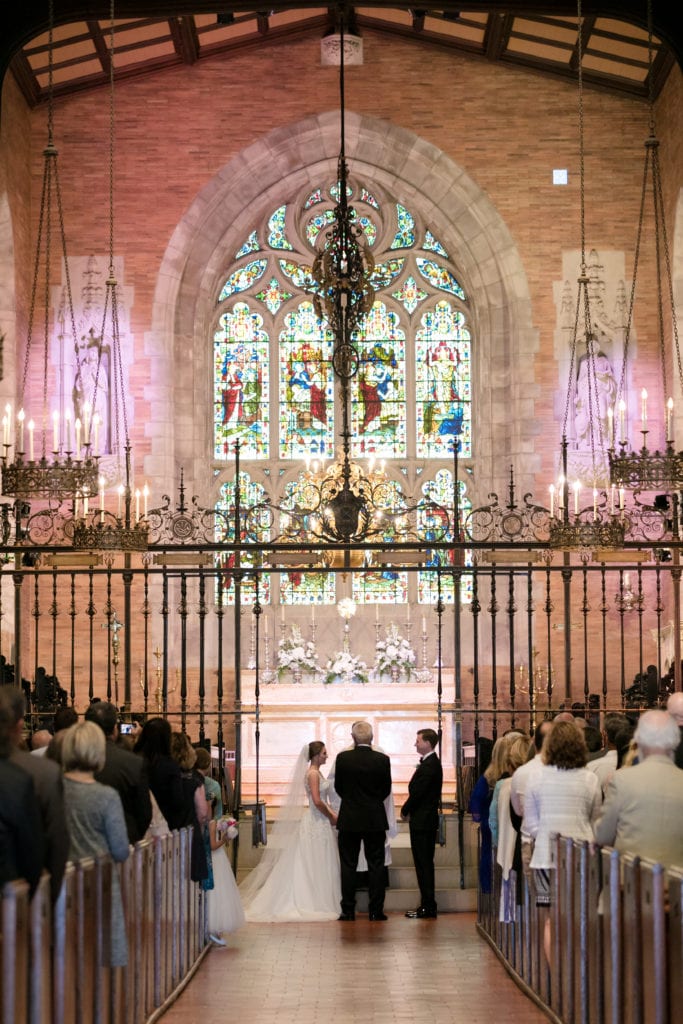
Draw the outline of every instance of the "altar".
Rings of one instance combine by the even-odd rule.
[[[317,738],[325,742],[329,756],[326,774],[337,754],[352,744],[351,725],[361,718],[372,725],[374,734],[373,744],[391,757],[395,799],[398,808],[406,797],[408,782],[418,761],[414,746],[417,729],[437,727],[437,698],[435,682],[344,684],[324,684],[320,682],[275,682],[260,688],[259,798],[272,807],[279,806],[286,792],[292,770],[303,745]],[[242,706],[242,801],[249,803],[256,799],[256,762],[255,705],[245,700]],[[444,803],[453,803],[455,796],[454,746],[452,704],[443,705],[442,727],[443,731],[441,755],[444,771]],[[248,693],[251,689],[247,681],[243,692]]]

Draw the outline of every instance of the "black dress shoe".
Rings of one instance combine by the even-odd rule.
[[[339,915],[337,920],[343,922],[350,922],[355,921],[355,914],[351,913],[351,914],[343,913]]]
[[[406,912],[405,916],[410,919],[437,919],[437,914],[436,910],[432,911],[427,910],[422,907],[416,908],[418,909]]]
[[[387,921],[388,919],[386,915],[380,912],[381,913],[369,913],[369,921],[373,922],[374,921]]]

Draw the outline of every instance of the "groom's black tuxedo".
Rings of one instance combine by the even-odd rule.
[[[334,784],[341,801],[337,823],[341,869],[342,897],[341,906],[342,914],[353,916],[355,909],[355,894],[356,870],[361,841],[364,845],[368,867],[369,911],[371,916],[382,914],[384,899],[384,851],[385,835],[388,825],[384,802],[391,790],[391,770],[389,757],[365,744],[339,754],[335,763]]]
[[[421,898],[421,907],[431,914],[436,914],[434,857],[443,775],[441,763],[436,753],[426,755],[417,767],[409,783],[409,795],[401,810],[401,816],[409,819],[411,846]]]

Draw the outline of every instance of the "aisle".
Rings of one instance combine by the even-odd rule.
[[[444,914],[435,921],[412,921],[396,913],[385,923],[370,924],[364,916],[351,923],[248,925],[230,938],[225,949],[213,948],[183,994],[163,1018],[163,1024],[225,1024],[230,1021],[259,1024],[415,1024],[416,1020],[439,1024],[534,1024],[548,1019],[515,986],[487,944],[477,936],[474,914]]]

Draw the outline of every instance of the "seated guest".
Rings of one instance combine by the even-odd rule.
[[[144,837],[151,820],[152,812],[146,766],[143,758],[125,749],[117,744],[118,730],[118,713],[116,707],[108,702],[100,701],[90,705],[85,714],[85,720],[94,722],[101,728],[107,740],[104,766],[95,776],[98,782],[112,787],[118,792],[123,806],[129,841],[133,845]]]
[[[106,854],[116,862],[122,862],[129,857],[129,844],[123,808],[118,793],[111,787],[100,784],[95,779],[95,773],[101,771],[105,763],[106,740],[103,731],[92,722],[84,721],[73,726],[66,731],[62,744],[62,759],[64,774],[66,816],[71,837],[70,859],[74,860]],[[124,914],[118,874],[115,868],[112,875],[111,903],[110,908],[111,922],[109,949],[105,948],[103,965],[115,967],[127,965],[127,943]]]
[[[44,848],[43,830],[39,805],[32,777],[9,760],[13,722],[10,706],[3,698],[4,688],[0,689],[0,887],[13,880],[24,879],[29,883],[31,894],[35,891],[43,869]]]
[[[602,812],[595,829],[595,838],[598,843],[614,846],[617,850],[650,859],[666,866],[683,866],[683,771],[674,764],[674,754],[679,742],[679,729],[674,719],[666,711],[652,710],[641,715],[634,736],[637,743],[639,763],[616,772],[609,784]]]

